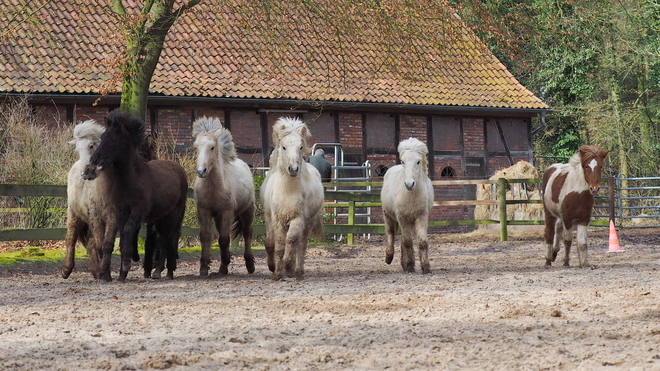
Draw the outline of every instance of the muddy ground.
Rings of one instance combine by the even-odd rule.
[[[352,245],[328,245],[308,248],[305,281],[271,281],[263,250],[256,252],[257,271],[248,276],[239,253],[234,255],[229,275],[198,279],[198,255],[184,251],[174,281],[143,279],[136,265],[125,283],[98,284],[86,270],[85,260],[79,260],[73,275],[66,281],[59,276],[59,265],[32,264],[0,269],[0,369],[25,370],[139,370],[143,369],[320,370],[332,369],[415,370],[425,369],[528,370],[660,369],[660,231],[619,231],[623,253],[608,253],[608,232],[589,232],[591,268],[545,267],[540,234],[526,234],[503,243],[493,234],[434,234],[430,251],[432,275],[402,273],[398,248],[393,265],[386,265],[381,235]],[[574,266],[578,262],[574,251],[571,256]]]

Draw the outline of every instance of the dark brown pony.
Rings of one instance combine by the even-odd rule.
[[[121,265],[119,279],[124,282],[130,268],[134,242],[140,227],[144,223],[148,223],[147,240],[145,248],[144,273],[146,277],[151,276],[154,248],[158,250],[159,261],[153,274],[153,278],[159,278],[167,256],[167,277],[172,279],[176,264],[178,242],[186,204],[188,184],[185,170],[177,162],[166,160],[158,160],[146,161],[139,156],[137,149],[141,147],[145,139],[143,123],[127,113],[116,110],[107,115],[107,128],[101,138],[101,142],[91,158],[83,176],[87,179],[94,179],[98,172],[106,172],[106,176],[109,180],[105,195],[112,201],[116,217],[102,241],[101,280],[110,281],[110,259],[117,230],[120,234]]]
[[[564,266],[569,266],[569,256],[572,240],[572,232],[577,229],[577,248],[580,268],[589,266],[587,255],[587,228],[590,222],[594,200],[594,194],[598,191],[602,173],[603,162],[609,152],[598,146],[589,146],[585,145],[580,148],[578,152],[571,157],[568,164],[554,164],[548,167],[543,176],[543,196],[545,216],[545,241],[547,250],[545,266],[549,267],[555,260],[560,248],[559,243],[562,238],[565,248]]]

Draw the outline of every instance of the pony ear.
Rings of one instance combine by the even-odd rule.
[[[299,130],[299,134],[302,136],[307,139],[307,138],[311,137],[311,132],[307,126],[301,126]]]

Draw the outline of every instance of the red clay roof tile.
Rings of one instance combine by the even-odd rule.
[[[247,29],[243,13],[225,6],[216,14],[200,5],[175,22],[166,39],[165,46],[153,77],[150,89],[154,94],[246,98],[270,98],[327,101],[378,102],[409,104],[546,109],[546,105],[518,82],[500,62],[478,42],[471,32],[465,31],[440,48],[420,39],[409,40],[426,60],[416,68],[413,55],[401,55],[398,64],[387,65],[383,62],[392,58],[376,29],[365,26],[365,31],[354,37],[343,37],[341,43],[331,35],[308,35],[293,21],[283,17],[279,26],[287,35],[281,39],[255,29]],[[108,6],[91,0],[51,0],[35,16],[44,23],[43,29],[26,28],[17,30],[15,37],[0,44],[0,92],[30,92],[99,93],[119,70],[109,70],[121,49],[122,37],[117,32],[119,26]],[[8,10],[9,3],[18,4],[20,0],[10,0],[0,3],[0,12]],[[47,0],[35,0],[30,3],[35,9]],[[117,92],[120,86],[110,86],[110,92]]]

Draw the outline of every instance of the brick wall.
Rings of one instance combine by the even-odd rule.
[[[465,151],[479,151],[483,152],[485,148],[484,145],[484,119],[465,118],[463,121],[463,142]]]
[[[358,148],[362,149],[363,145],[363,134],[362,115],[353,113],[339,113],[339,139],[344,148]]]
[[[427,117],[425,116],[418,116],[400,115],[400,133],[399,137],[401,141],[412,137],[418,139],[423,142],[428,144]]]
[[[181,151],[191,148],[194,140],[192,136],[192,124],[193,112],[190,110],[168,109],[159,109],[157,112],[157,121],[158,141],[161,149]]]
[[[441,176],[442,170],[448,167],[452,168],[454,171],[455,177],[459,178],[463,176],[462,165],[462,161],[460,157],[440,156],[436,155],[434,159],[435,173],[435,179],[443,179]]]

